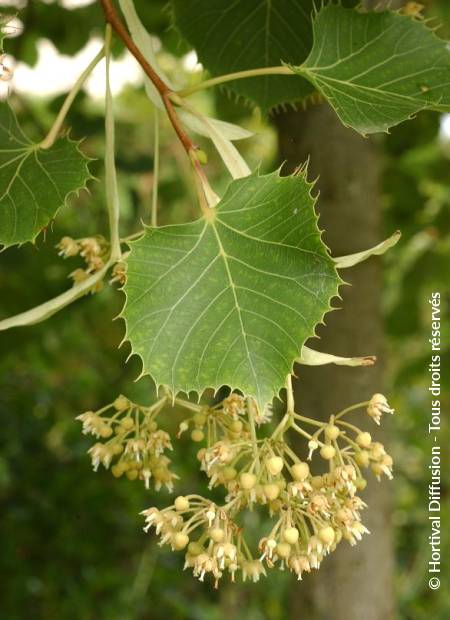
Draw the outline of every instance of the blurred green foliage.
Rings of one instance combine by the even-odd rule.
[[[41,325],[0,333],[0,501],[3,506],[0,528],[2,551],[0,558],[0,616],[5,619],[86,620],[156,620],[163,619],[222,620],[230,615],[235,618],[283,620],[289,616],[289,577],[280,573],[257,585],[225,586],[219,592],[181,572],[181,556],[159,551],[153,537],[142,534],[140,511],[157,500],[140,483],[115,479],[104,469],[93,475],[86,452],[91,441],[82,435],[74,416],[87,409],[96,409],[122,392],[141,402],[150,403],[155,389],[148,378],[134,384],[140,366],[134,358],[126,365],[127,347],[117,348],[123,336],[123,323],[113,320],[122,306],[122,294],[106,284],[101,294],[80,301]],[[430,458],[428,377],[430,314],[428,299],[431,291],[441,290],[444,311],[448,318],[450,267],[450,140],[440,134],[440,117],[426,113],[394,129],[382,144],[384,163],[383,186],[386,235],[400,227],[404,237],[385,259],[386,279],[383,297],[388,345],[388,391],[399,413],[395,416],[393,444],[396,461],[394,526],[397,551],[397,612],[401,620],[447,620],[450,616],[450,588],[444,586],[434,593],[428,589],[427,502],[428,466]],[[0,255],[1,317],[20,312],[57,294],[68,286],[67,276],[78,264],[77,259],[58,259],[54,246],[64,234],[75,238],[107,230],[101,182],[93,184],[90,191],[73,200],[35,245],[9,250]],[[130,234],[149,221],[152,183],[153,111],[142,89],[127,89],[116,99],[118,164],[122,210],[122,235]],[[11,41],[10,52],[33,65],[37,39],[48,36],[62,53],[73,54],[93,35],[102,33],[102,19],[97,4],[72,11],[63,10],[58,4],[32,0],[20,15],[26,27],[23,35]],[[162,223],[185,220],[196,216],[196,204],[189,181],[189,168],[169,126],[163,121],[159,204]],[[263,124],[258,115],[210,92],[195,96],[202,109],[259,131],[257,137],[239,146],[254,167],[262,158],[267,169],[275,158],[275,134],[269,124]],[[73,136],[86,136],[83,149],[94,159],[91,172],[101,180],[103,175],[103,106],[81,94],[69,115]],[[162,1],[136,3],[146,26],[161,37],[167,49],[162,60],[169,71],[180,71],[179,57],[187,50],[177,44]],[[62,102],[61,96],[50,101],[13,97],[13,103],[30,137],[44,136]],[[174,469],[181,475],[180,492],[193,486],[195,448],[181,439],[174,454]],[[449,320],[443,325],[443,412],[449,408]],[[229,181],[206,141],[198,141],[208,152],[212,183],[219,191]],[[450,523],[449,502],[450,468],[443,464],[443,523]],[[450,529],[444,526],[442,583],[449,582]],[[448,13],[448,2],[430,2],[429,10],[442,18]],[[450,441],[449,422],[443,415],[442,447]],[[174,431],[180,418],[176,411],[165,422]],[[199,79],[195,74],[185,76],[187,80]]]

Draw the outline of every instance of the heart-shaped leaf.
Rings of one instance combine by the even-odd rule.
[[[313,47],[305,63],[293,69],[307,79],[326,97],[344,124],[363,134],[386,131],[422,109],[431,108],[443,110],[450,109],[450,51],[446,42],[440,39],[421,20],[389,11],[364,13],[334,5],[328,5],[320,10],[313,24]]]
[[[43,149],[28,140],[20,128],[14,113],[8,104],[4,103],[0,105],[0,244],[6,247],[34,240],[39,233],[54,217],[59,207],[65,204],[68,195],[85,187],[87,182],[91,178],[87,165],[88,160],[80,150],[78,144],[66,137],[59,139],[51,148]]]
[[[312,44],[311,16],[315,0],[239,0],[235,1],[219,0],[172,0],[176,27],[184,38],[196,49],[199,59],[208,71],[215,76],[250,69],[280,65],[282,61],[293,64],[299,64],[306,58]],[[307,81],[291,76],[274,76],[252,77],[227,84],[235,93],[255,103],[265,111],[285,103],[299,101],[312,92],[313,88]]]
[[[224,197],[211,214],[192,223],[151,229],[131,246],[125,287],[126,301],[122,314],[126,324],[126,337],[143,362],[143,374],[150,374],[158,385],[167,384],[174,393],[195,391],[201,393],[207,388],[217,388],[226,384],[254,397],[262,407],[280,391],[305,341],[314,334],[315,327],[330,308],[330,301],[338,292],[339,279],[333,261],[321,239],[314,208],[315,202],[305,172],[289,177],[280,177],[277,172],[264,176],[254,175],[234,181],[230,184]]]

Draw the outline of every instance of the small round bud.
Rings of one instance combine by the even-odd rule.
[[[284,538],[285,542],[291,544],[289,545],[293,545],[296,544],[299,538],[299,533],[298,529],[294,527],[289,527],[291,528],[287,528],[284,532]]]
[[[182,496],[178,496],[174,501],[174,505],[176,510],[181,512],[182,511],[188,510],[190,505],[189,501],[186,497]]]
[[[126,471],[126,475],[129,480],[133,480],[137,479],[138,475],[138,473],[137,469],[129,469]]]
[[[287,485],[286,480],[283,478],[279,478],[281,479],[276,480],[276,483],[279,488],[281,491],[285,489]]]
[[[110,437],[113,433],[113,432],[112,428],[108,425],[104,425],[100,428],[99,433],[102,438],[106,438]]]
[[[112,473],[114,477],[118,478],[123,475],[124,472],[122,467],[118,464],[111,467],[111,473]]]
[[[371,457],[377,460],[381,459],[386,453],[385,452],[384,446],[380,442],[376,442],[372,445],[371,450]]]
[[[237,473],[236,469],[235,468],[230,466],[227,466],[223,468],[222,473],[223,477],[226,481],[230,481],[234,479],[236,477]]]
[[[382,476],[382,475],[384,472],[381,464],[379,463],[373,463],[371,466],[371,468],[374,474],[378,477]]]
[[[275,513],[279,512],[282,508],[283,506],[283,502],[279,499],[275,499],[277,500],[270,501],[268,505],[271,512],[271,513]]]
[[[292,477],[297,481],[304,481],[308,476],[310,472],[309,466],[306,462],[303,462],[299,463],[295,463],[292,467],[291,471],[292,473]]]
[[[234,433],[241,433],[243,429],[243,423],[239,420],[234,420],[230,425],[230,430]]]
[[[188,544],[189,542],[189,536],[186,534],[182,532],[178,532],[176,533],[175,533],[172,539],[172,544],[174,549],[177,550],[181,550],[185,548]]]
[[[321,528],[318,533],[318,536],[322,542],[326,545],[331,545],[335,539],[335,533],[334,529],[330,526],[326,526],[326,527]]]
[[[194,429],[191,433],[191,439],[195,442],[199,442],[203,441],[205,436],[202,430],[198,429]]]
[[[285,559],[289,557],[291,550],[291,546],[287,543],[278,543],[276,547],[276,552],[278,556],[282,559]]]
[[[370,462],[370,458],[369,453],[367,450],[361,450],[355,453],[355,460],[358,465],[362,467],[368,467]]]
[[[360,432],[356,437],[356,442],[359,446],[363,448],[367,448],[371,445],[372,439],[370,433],[366,432]]]
[[[284,462],[282,458],[278,456],[274,456],[266,460],[265,464],[267,469],[273,476],[277,476],[282,471],[284,464]]]
[[[325,428],[325,435],[328,439],[333,440],[337,439],[340,433],[340,429],[336,425],[332,424],[328,424]]]
[[[116,398],[113,404],[116,410],[121,411],[128,409],[130,406],[130,402],[125,396],[121,395],[120,396]]]
[[[264,492],[264,493],[268,500],[272,501],[278,498],[278,497],[280,493],[280,489],[278,485],[276,484],[267,484],[263,486]]]
[[[116,455],[116,456],[122,453],[123,451],[123,447],[121,443],[114,443],[111,448],[114,455]]]
[[[190,542],[188,546],[187,553],[193,556],[197,556],[203,553],[204,549],[202,545],[200,543],[196,542]]]
[[[330,460],[333,459],[336,454],[336,451],[334,447],[330,445],[325,445],[321,448],[320,453],[321,457],[326,460]]]
[[[367,481],[363,478],[357,478],[355,482],[355,485],[358,491],[363,491],[366,487],[367,485]]]
[[[320,489],[324,484],[324,480],[322,476],[318,475],[314,476],[313,476],[311,480],[311,483],[314,489]]]
[[[223,529],[219,528],[213,528],[210,532],[210,538],[216,543],[220,543],[224,540],[225,536],[225,533]]]
[[[124,430],[131,430],[134,426],[134,422],[132,418],[130,417],[126,417],[121,421],[121,425]]]
[[[199,427],[203,427],[205,425],[206,421],[206,416],[204,413],[198,412],[193,417],[194,424]]]
[[[201,448],[197,453],[196,457],[198,461],[202,461],[203,460],[206,453],[206,449],[205,448]]]
[[[256,477],[254,474],[246,472],[247,473],[242,473],[240,477],[240,483],[243,489],[247,490],[251,490],[255,486],[256,482]]]
[[[384,454],[381,459],[381,464],[389,468],[391,468],[393,465],[393,460],[391,456],[387,454]]]

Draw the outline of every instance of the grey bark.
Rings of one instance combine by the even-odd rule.
[[[278,129],[280,159],[285,162],[283,171],[288,172],[310,157],[309,178],[318,177],[320,228],[325,230],[323,238],[335,256],[356,252],[376,244],[382,239],[380,203],[380,161],[376,142],[361,137],[341,124],[332,110],[326,105],[321,105],[304,112],[293,112],[276,117],[275,122]],[[343,541],[334,554],[327,558],[320,569],[292,587],[292,619],[300,620],[390,620],[393,616],[393,545],[391,528],[390,485],[386,479],[378,483],[369,472],[369,484],[363,496],[369,507],[364,513],[364,522],[371,532],[357,547],[351,547]],[[382,391],[382,354],[383,328],[380,307],[381,279],[380,259],[372,258],[365,263],[340,273],[350,285],[341,287],[342,309],[326,316],[326,326],[318,329],[319,339],[310,340],[309,346],[330,353],[347,356],[374,354],[378,356],[378,364],[371,368],[348,368],[333,366],[311,368],[299,367],[295,386],[297,409],[306,415],[324,419],[350,404],[369,399],[373,393]],[[384,443],[385,427],[380,430],[360,413],[357,419]]]

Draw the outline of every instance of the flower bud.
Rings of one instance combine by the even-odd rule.
[[[238,434],[242,432],[243,428],[243,423],[239,420],[234,420],[230,425],[230,429],[233,433],[237,433]]]
[[[216,543],[220,543],[224,540],[225,536],[225,531],[221,528],[213,528],[210,532],[210,538]]]
[[[333,440],[337,439],[340,433],[340,429],[336,425],[332,424],[328,424],[325,428],[325,435],[328,439]]]
[[[359,433],[356,437],[356,441],[360,447],[364,448],[368,448],[371,444],[372,440],[370,433],[366,432],[361,432],[363,433]]]
[[[121,425],[124,430],[131,430],[134,426],[134,422],[132,418],[130,417],[126,417],[121,421]]]
[[[189,501],[186,497],[182,496],[178,496],[174,501],[174,505],[176,510],[181,512],[182,511],[188,510],[190,505]]]
[[[206,416],[204,413],[200,412],[197,412],[193,417],[194,424],[199,427],[203,427],[205,425],[206,421]]]
[[[368,467],[370,462],[370,458],[369,453],[367,450],[361,450],[355,453],[355,460],[358,465],[362,467]]]
[[[326,460],[330,460],[333,459],[336,454],[336,451],[334,447],[330,445],[326,445],[321,448],[320,453],[321,457]]]
[[[318,533],[318,536],[322,542],[326,545],[330,545],[334,542],[335,538],[335,533],[334,529],[330,526],[326,526],[326,527],[321,528]]]
[[[276,552],[278,556],[282,559],[285,559],[289,557],[291,551],[291,547],[290,544],[286,543],[279,543],[276,548]]]
[[[265,464],[267,469],[273,476],[277,476],[282,471],[284,464],[283,459],[278,456],[274,456],[266,460]]]
[[[130,402],[125,396],[121,395],[120,396],[116,398],[113,404],[116,410],[120,411],[124,411],[130,407]]]
[[[284,538],[285,542],[291,544],[289,545],[293,545],[296,544],[299,538],[299,533],[298,529],[294,527],[289,527],[291,528],[287,528],[284,532]]]
[[[267,484],[263,486],[264,492],[264,493],[268,500],[272,501],[273,500],[277,499],[280,493],[280,489],[278,485],[276,484]]]
[[[309,471],[309,466],[306,462],[302,462],[300,463],[296,463],[293,465],[291,470],[293,478],[297,481],[303,481],[308,477],[310,470]]]
[[[248,490],[253,489],[256,483],[256,477],[255,475],[251,473],[246,472],[241,474],[240,479],[240,483],[243,489]]]
[[[182,532],[179,532],[175,533],[172,539],[172,545],[175,550],[181,550],[185,548],[188,544],[189,542],[189,536],[186,534]]]

